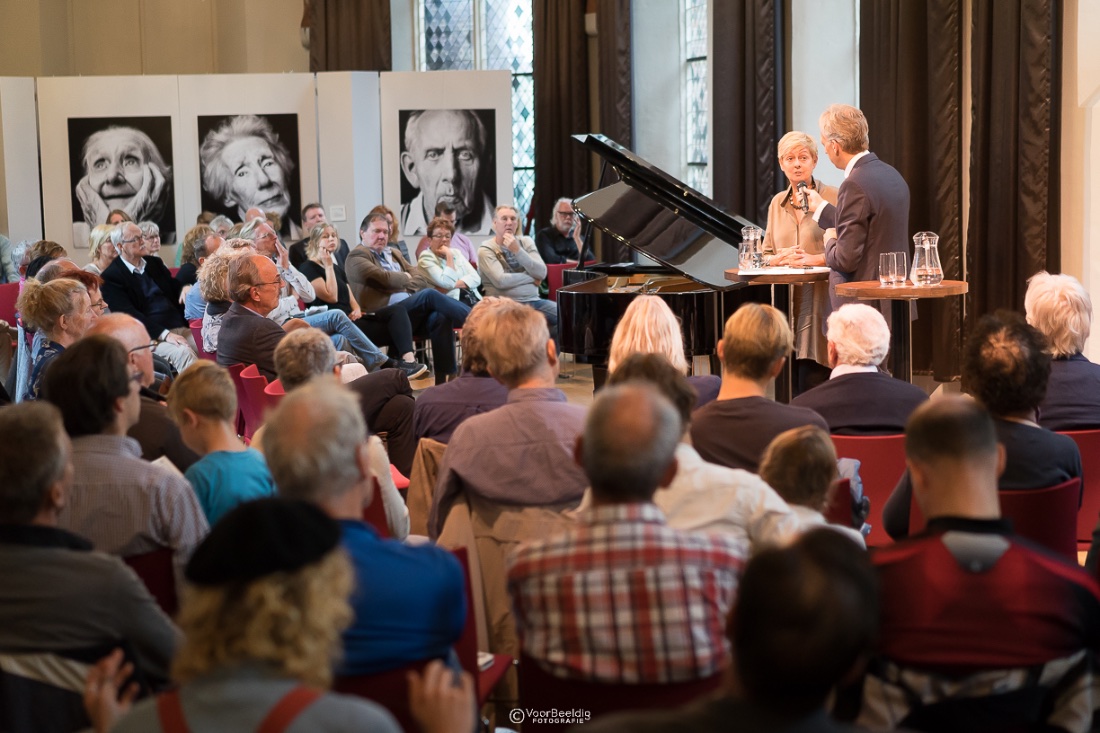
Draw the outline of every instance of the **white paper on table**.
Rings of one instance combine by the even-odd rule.
[[[803,267],[773,266],[775,267],[753,268],[743,268],[739,269],[737,274],[743,276],[760,275],[813,274],[828,273],[831,269],[825,266],[811,267]]]

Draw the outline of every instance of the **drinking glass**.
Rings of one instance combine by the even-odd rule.
[[[890,252],[888,253],[881,253],[879,259],[879,263],[878,276],[881,287],[888,287],[894,285],[896,262],[895,253]]]
[[[894,272],[893,285],[897,287],[905,287],[907,276],[908,271],[907,266],[907,252],[893,252],[895,263]]]

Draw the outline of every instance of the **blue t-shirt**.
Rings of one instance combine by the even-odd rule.
[[[415,661],[445,657],[462,632],[466,618],[464,575],[457,559],[452,553],[433,545],[409,546],[395,540],[381,539],[373,528],[360,521],[342,520],[343,544],[355,568],[356,584],[350,600],[355,616],[352,626],[344,633],[344,656],[338,675],[365,675],[393,669]]]
[[[199,286],[195,284],[188,291],[185,297],[184,310],[184,316],[188,321],[200,319],[204,316],[207,304],[205,300],[203,300]]]
[[[250,448],[240,452],[218,451],[207,454],[186,470],[185,477],[191,484],[211,527],[225,514],[239,504],[251,500],[276,495],[276,488],[263,456],[256,450]]]

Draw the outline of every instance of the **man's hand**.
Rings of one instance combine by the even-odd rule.
[[[519,252],[520,244],[518,240],[514,235],[506,233],[502,238],[502,246],[514,254]]]
[[[194,286],[190,285],[184,285],[181,291],[180,297],[179,298],[179,302],[181,305],[185,304],[186,297],[189,290]]]
[[[116,649],[89,670],[85,683],[83,696],[85,709],[92,722],[96,733],[104,733],[114,727],[115,723],[130,709],[139,691],[139,685],[135,682],[125,685],[133,672],[133,666],[130,662],[123,664],[123,653],[121,649]]]
[[[190,345],[186,339],[177,334],[170,332],[163,340],[163,342],[185,347],[190,348]]]
[[[409,692],[409,708],[424,733],[468,733],[473,729],[476,712],[473,678],[468,672],[461,672],[460,685],[455,685],[455,673],[438,660],[434,660],[424,669],[423,676],[412,671],[407,673]]]
[[[819,194],[817,190],[807,188],[803,190],[807,197],[809,212],[812,213],[816,211],[819,205],[825,202],[824,198]]]
[[[277,260],[280,267],[284,270],[290,270],[289,256],[287,248],[283,244],[277,232],[274,237]]]
[[[363,314],[360,309],[356,308],[351,311],[348,318],[352,321],[357,321],[361,319]]]

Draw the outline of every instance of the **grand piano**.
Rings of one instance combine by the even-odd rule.
[[[741,217],[723,212],[715,202],[601,134],[574,135],[574,139],[602,158],[618,176],[617,182],[574,200],[574,207],[583,221],[660,264],[602,263],[565,271],[562,281],[568,284],[557,291],[560,350],[572,354],[578,362],[592,364],[596,373],[607,365],[614,328],[636,294],[651,294],[662,298],[682,322],[686,357],[714,356],[727,315],[746,299],[770,303],[770,291],[725,280],[724,271],[737,263],[742,227],[754,224]]]

